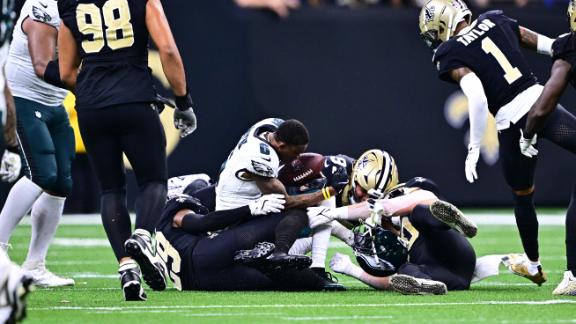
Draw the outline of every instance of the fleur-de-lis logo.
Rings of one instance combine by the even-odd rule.
[[[425,22],[427,23],[433,20],[434,18],[434,12],[435,7],[426,7],[425,10]]]

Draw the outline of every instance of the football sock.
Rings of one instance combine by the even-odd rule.
[[[311,255],[312,261],[311,268],[320,268],[324,269],[326,260],[327,254],[328,245],[330,240],[332,229],[331,225],[327,224],[326,225],[322,225],[315,228],[312,238],[312,248]]]
[[[286,214],[276,227],[275,232],[275,253],[287,253],[293,244],[300,235],[303,229],[308,226],[308,217],[305,211],[294,209],[285,212]]]
[[[126,204],[126,194],[124,190],[119,191],[115,191],[102,194],[101,201],[101,212],[102,222],[108,238],[117,260],[127,257],[124,247],[124,243],[131,235],[131,222],[128,210]]]
[[[294,243],[290,249],[288,253],[292,255],[304,255],[311,251],[312,247],[312,237],[307,237],[305,238],[297,239]]]
[[[32,232],[30,244],[26,262],[44,262],[48,251],[49,246],[56,232],[63,211],[66,198],[62,197],[53,196],[43,192],[33,205],[31,215]]]
[[[476,264],[471,283],[475,283],[489,277],[499,275],[499,268],[502,263],[502,259],[505,255],[487,255],[476,259]]]
[[[353,231],[347,228],[343,225],[340,223],[336,221],[335,221],[331,223],[332,227],[332,235],[336,237],[342,241],[349,246],[352,246],[354,242],[354,235]]]
[[[1,213],[0,214],[0,242],[4,243],[8,243],[11,235],[16,226],[32,207],[33,204],[43,191],[40,187],[25,177],[22,177],[11,189]]]
[[[154,233],[156,224],[161,216],[165,206],[167,191],[167,187],[165,182],[151,182],[141,187],[135,206],[136,212],[136,229],[141,228],[146,230],[151,233]]]
[[[533,201],[533,192],[532,194],[520,196],[518,195],[513,195],[514,199],[514,210],[516,221],[525,253],[530,260],[539,260],[538,241],[538,222]]]
[[[572,274],[576,276],[576,186],[572,190],[572,195],[566,218],[565,235],[567,266],[567,270],[571,270]]]

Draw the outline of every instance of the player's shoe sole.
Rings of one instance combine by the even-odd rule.
[[[135,281],[131,281],[124,284],[123,289],[124,296],[126,301],[145,301],[147,300],[147,296],[142,287],[140,282]]]
[[[234,257],[234,261],[241,263],[248,263],[256,261],[261,261],[273,253],[275,246],[273,243],[267,242],[261,242],[256,244],[254,248],[250,250],[241,250],[236,253]]]
[[[147,285],[152,289],[156,291],[162,291],[166,289],[166,279],[164,274],[164,270],[161,264],[153,262],[154,258],[151,254],[149,249],[144,246],[146,243],[139,241],[142,239],[135,234],[125,242],[125,252],[138,263],[142,272],[143,278]]]
[[[563,279],[555,289],[554,288],[553,295],[576,296],[576,279],[569,270],[564,273]]]
[[[302,255],[275,254],[274,254],[273,254],[265,259],[266,264],[274,270],[283,270],[288,269],[303,270],[309,268],[312,263],[312,261],[310,257]]]
[[[27,309],[27,304],[26,300],[33,287],[33,279],[27,276],[23,276],[19,285],[13,292],[12,300],[13,300],[12,310],[9,318],[6,323],[16,323],[22,321],[26,317]]]
[[[458,208],[451,204],[442,200],[438,200],[433,203],[430,207],[430,211],[435,218],[469,238],[473,238],[477,233],[477,226],[461,212]]]
[[[535,275],[530,274],[528,270],[526,265],[526,261],[523,261],[524,256],[516,254],[510,254],[503,257],[502,260],[503,264],[508,268],[510,272],[514,274],[528,279],[539,286],[540,286],[547,281],[547,274],[543,271],[541,266],[538,266],[538,271]]]
[[[391,287],[396,291],[403,294],[408,295],[443,295],[447,293],[447,288],[445,284],[441,282],[437,281],[416,278],[411,276],[398,274],[392,277],[390,281]]]

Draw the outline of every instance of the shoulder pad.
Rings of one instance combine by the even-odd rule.
[[[553,53],[553,60],[560,59],[565,59],[568,55],[568,54],[576,52],[576,46],[574,46],[575,38],[573,33],[568,33],[560,36],[555,40],[552,47]]]
[[[26,14],[33,20],[39,22],[44,23],[57,28],[60,24],[60,17],[58,11],[58,5],[56,1],[48,0],[31,0],[29,7],[29,12]]]
[[[272,147],[266,142],[258,140],[248,141],[248,143],[244,145],[242,155],[243,163],[242,161],[243,167],[249,172],[264,177],[277,177],[280,163],[277,155]]]

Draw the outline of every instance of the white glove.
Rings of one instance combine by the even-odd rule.
[[[327,207],[323,207],[310,207],[307,209],[307,213],[309,220],[309,225],[311,229],[315,229],[317,227],[328,223],[334,220],[334,216],[332,211],[333,210]]]
[[[9,183],[13,182],[17,179],[20,174],[21,168],[21,159],[19,154],[13,153],[5,149],[2,159],[0,167],[0,179],[5,182],[9,182]]]
[[[285,199],[284,195],[280,194],[269,194],[261,197],[248,205],[252,215],[257,216],[266,215],[272,213],[278,213],[284,210]]]
[[[476,166],[479,159],[480,153],[480,149],[481,148],[477,147],[470,146],[468,150],[468,154],[465,163],[465,172],[466,178],[469,183],[473,183],[474,181],[478,179],[477,171],[476,170]]]
[[[536,149],[535,145],[537,142],[537,137],[536,133],[532,138],[529,139],[524,137],[523,131],[524,130],[520,129],[521,136],[519,141],[520,149],[521,153],[526,156],[530,158],[531,158],[535,156],[540,152]]]

